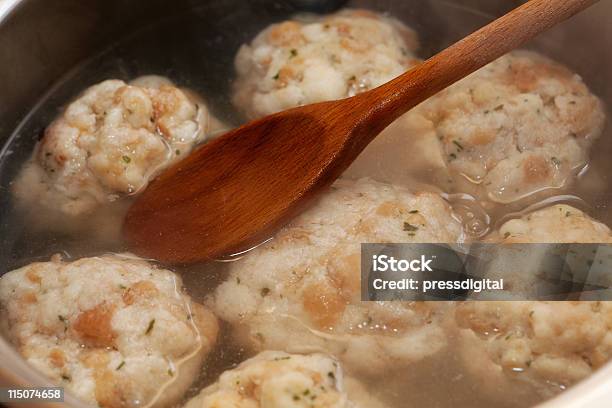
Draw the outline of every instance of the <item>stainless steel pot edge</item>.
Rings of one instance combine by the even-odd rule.
[[[21,1],[22,0],[0,0],[0,22],[13,10],[14,10]]]
[[[539,405],[537,408],[605,408],[609,407],[612,400],[612,362],[608,362],[605,366],[601,367],[590,376],[557,396]]]
[[[10,356],[13,361],[13,370],[9,372],[3,369],[0,373],[0,385],[7,388],[14,387],[56,387],[57,385],[48,380],[44,375],[38,372],[32,367],[20,356],[16,352],[13,346],[8,342],[4,338],[0,337],[0,356]],[[45,403],[44,406],[50,408],[63,408],[67,407],[82,408],[90,407],[65,391],[64,396],[64,403]],[[40,403],[33,403],[29,404],[23,403],[17,403],[14,407],[21,407],[25,408],[29,407],[36,408],[40,408]]]
[[[56,386],[43,375],[30,366],[22,357],[17,354],[14,348],[10,343],[0,336],[0,356],[13,356],[15,365],[14,370],[10,372],[1,369],[0,376],[0,385],[4,387],[52,387]],[[23,0],[0,0],[0,25],[14,11],[18,8]],[[46,403],[45,406],[51,408],[69,407],[82,408],[90,407],[76,398],[65,392],[64,403]],[[19,403],[18,407],[30,407],[34,408],[40,406],[39,402],[30,404]]]

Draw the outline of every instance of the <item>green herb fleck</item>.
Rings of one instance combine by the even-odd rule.
[[[120,370],[125,364],[125,361],[123,361],[116,367],[116,371]]]
[[[174,373],[173,373],[172,369],[169,368],[167,371],[168,376],[172,377]]]
[[[61,315],[58,315],[58,318],[61,322],[66,323],[67,323],[67,318]]]
[[[176,149],[175,152],[175,153],[177,156],[180,155],[181,152],[180,149]]]
[[[461,151],[465,148],[456,140],[451,141],[456,145],[459,151]]]
[[[265,287],[261,289],[261,293],[260,291],[262,297],[263,297],[267,296],[270,292],[270,289],[266,287]]]
[[[69,382],[70,380],[71,382],[71,378],[70,376],[66,374],[62,374],[61,377],[64,380]]]
[[[274,80],[278,80],[280,75],[280,71],[276,73],[277,74],[272,77]]]
[[[415,214],[419,213],[419,210],[412,210],[408,212],[411,214]]]
[[[298,53],[297,49],[291,49],[290,51],[291,57],[294,57],[298,55]]]
[[[456,159],[457,157],[455,153],[452,153],[448,156],[452,159]]]
[[[152,319],[149,323],[147,328],[145,332],[145,335],[149,335],[153,329],[155,324],[155,319]]]
[[[131,162],[131,158],[129,156],[125,155],[123,157],[122,155],[122,160],[127,164]]]
[[[327,374],[329,378],[335,381],[336,378],[334,373],[330,371],[331,372],[327,372],[329,373]]]
[[[551,156],[551,161],[554,165],[558,166],[562,163],[561,162],[558,158],[553,156],[552,158]]]

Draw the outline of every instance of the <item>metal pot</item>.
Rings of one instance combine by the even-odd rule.
[[[14,138],[10,161],[0,157],[0,187],[4,192],[17,170],[17,165],[29,155],[41,129],[78,90],[102,79],[112,77],[129,78],[142,74],[155,73],[179,78],[183,85],[191,86],[214,100],[217,117],[229,121],[235,116],[228,98],[231,75],[227,74],[227,81],[207,81],[203,72],[230,73],[236,49],[269,23],[286,18],[298,11],[329,11],[344,5],[387,11],[405,21],[421,33],[426,33],[422,55],[426,57],[517,5],[519,0],[430,0],[426,1],[372,0],[335,1],[315,0],[230,0],[203,2],[195,0],[150,0],[146,1],[98,0],[0,0],[0,143],[4,145]],[[529,45],[564,63],[582,75],[595,93],[612,107],[612,54],[609,47],[612,42],[612,1],[603,1],[594,7],[539,37]],[[580,407],[609,406],[612,396],[612,364],[607,365],[592,377],[544,405],[559,407]],[[4,386],[52,386],[43,376],[27,365],[7,341],[0,337],[0,383]],[[14,231],[3,231],[0,235],[0,274],[12,269],[29,253],[26,244],[15,238]],[[8,207],[9,193],[0,196],[0,227],[9,216]],[[62,406],[85,406],[68,394]]]

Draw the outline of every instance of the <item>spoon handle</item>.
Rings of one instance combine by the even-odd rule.
[[[401,115],[436,93],[521,45],[546,30],[594,4],[600,0],[531,0],[473,33],[425,61],[421,64],[391,81],[368,92],[359,95],[355,98],[356,106],[355,111],[367,112],[367,124],[379,126],[381,130]],[[376,101],[373,107],[372,101]]]

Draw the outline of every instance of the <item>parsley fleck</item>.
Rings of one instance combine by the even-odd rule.
[[[456,140],[453,140],[452,143],[456,145],[459,151],[461,151],[465,148]]]
[[[277,74],[272,77],[274,80],[278,80],[280,75],[280,71],[276,73]]]
[[[145,335],[149,335],[153,329],[153,328],[155,324],[155,319],[152,319],[149,323],[147,328],[145,332]]]
[[[122,155],[122,160],[127,164],[131,162],[131,158],[129,156],[125,155],[123,157]]]
[[[120,370],[125,364],[125,361],[123,361],[116,367],[116,371]]]
[[[291,57],[293,57],[297,56],[298,52],[297,49],[291,49],[290,51]]]

